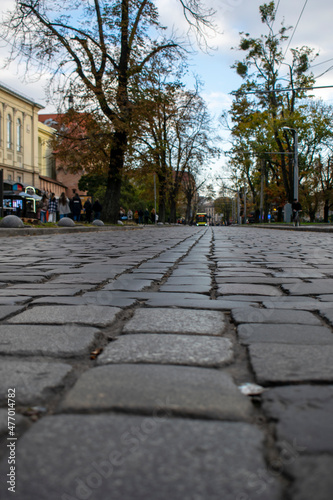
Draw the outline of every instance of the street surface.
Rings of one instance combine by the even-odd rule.
[[[0,281],[0,493],[1,499],[34,500],[330,500],[333,496],[333,234],[276,230],[251,227],[147,227],[141,229],[32,236],[1,236]]]

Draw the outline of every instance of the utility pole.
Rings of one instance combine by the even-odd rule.
[[[155,226],[157,223],[157,213],[156,208],[157,210],[156,192],[156,173],[154,173],[154,200],[155,216]]]
[[[240,194],[238,190],[237,193],[237,222],[240,226],[241,223],[240,212]]]
[[[260,202],[260,220],[261,224],[263,221],[264,223],[263,199],[264,200],[264,188],[265,168],[265,161],[263,158],[261,161],[261,183]]]
[[[299,178],[298,159],[298,131],[295,129],[290,127],[284,126],[286,127],[282,127],[282,129],[292,131],[294,139],[294,158],[293,187],[293,199],[298,199],[299,182]]]

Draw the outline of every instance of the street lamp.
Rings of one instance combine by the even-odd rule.
[[[292,131],[294,136],[294,187],[293,194],[294,194],[293,198],[298,200],[299,175],[298,168],[298,131],[295,129],[290,127],[284,126],[286,127],[282,127],[282,129]]]

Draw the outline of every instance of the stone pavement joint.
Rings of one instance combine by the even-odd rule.
[[[0,488],[1,499],[36,500],[100,500],[106,498],[126,500],[286,500],[329,500],[332,494],[333,445],[332,441],[333,335],[333,235],[313,232],[287,231],[250,227],[145,227],[131,231],[38,232],[31,239],[19,235],[9,239],[1,232],[2,251],[0,262]],[[16,389],[17,453],[16,495],[7,490],[8,458],[7,440],[8,388]],[[249,397],[240,391],[245,389],[260,391]]]

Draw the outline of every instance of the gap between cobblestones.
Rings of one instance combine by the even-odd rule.
[[[275,432],[275,424],[267,420],[261,408],[261,396],[251,398],[253,405],[253,419],[251,423],[257,426],[265,436],[265,458],[268,471],[274,476],[276,472],[284,488],[290,484],[290,480],[278,466],[281,453],[277,446]],[[231,375],[237,385],[247,382],[255,382],[255,377],[249,359],[248,348],[239,343],[237,336],[235,323],[231,320],[230,313],[224,312],[226,319],[226,329],[222,337],[228,338],[232,341],[234,352],[234,359],[232,363],[219,369]],[[76,358],[63,358],[63,361],[71,365],[73,369],[64,381],[63,388],[49,389],[47,393],[48,400],[46,413],[41,414],[40,418],[54,414],[65,413],[60,409],[60,404],[65,395],[83,373],[97,365],[97,359],[92,360],[84,356]],[[137,309],[146,306],[146,300],[136,300],[135,304],[123,309],[111,326],[100,329],[100,334],[95,338],[94,349],[99,349],[104,347],[121,335],[124,325],[134,314]],[[159,288],[165,283],[182,261],[188,256],[190,252],[207,233],[208,228],[193,244],[183,256],[179,258],[171,268],[164,274],[162,278],[143,290],[144,291],[158,292]],[[211,278],[210,300],[216,300],[218,287],[215,279],[217,267],[217,263],[214,257],[215,245],[214,231],[212,231],[210,251],[208,258]],[[76,296],[80,296],[88,292],[99,291],[107,284],[126,274],[130,274],[144,263],[151,261],[163,254],[165,249],[152,258],[144,260],[139,264],[124,272],[119,274],[114,278],[105,280],[88,290],[79,292]],[[116,412],[90,411],[89,413],[134,413],[130,411]],[[53,282],[51,281],[61,274],[54,274],[42,283]],[[43,360],[49,362],[57,362],[56,358],[47,357],[43,356]],[[172,247],[172,250],[192,236],[190,236]],[[39,357],[30,357],[31,361],[36,361],[42,359]],[[19,407],[18,412],[24,413],[27,408]],[[25,309],[29,308],[33,299],[29,300]],[[319,314],[317,310],[316,312],[321,320],[327,322]],[[17,313],[14,313],[5,318],[6,320]],[[290,295],[281,289],[286,297]],[[145,415],[136,410],[135,414]],[[181,418],[191,418],[190,414]],[[77,413],[88,413],[81,410]]]
[[[262,409],[261,395],[257,396],[250,396],[252,406],[253,416],[252,423],[262,432],[265,437],[264,442],[264,459],[266,463],[267,470],[272,479],[278,477],[285,492],[292,482],[281,467],[281,452],[277,445],[275,427],[275,423],[268,421],[268,420]],[[241,344],[238,338],[236,325],[232,320],[230,312],[224,312],[227,322],[223,337],[231,340],[234,352],[234,359],[232,363],[221,369],[230,375],[237,386],[246,383],[256,383],[255,376],[250,360],[248,347]],[[217,260],[214,255],[215,243],[214,231],[212,230],[211,252],[209,256],[212,280],[211,297],[212,300],[217,299],[217,293],[218,287],[216,282]],[[248,497],[243,500],[250,500]],[[261,473],[258,472],[258,478]]]
[[[84,372],[97,366],[97,362],[98,354],[93,360],[84,355],[62,358],[61,360],[72,367],[72,371],[64,379],[61,387],[51,388],[47,389],[43,395],[47,400],[46,411],[38,415],[38,420],[47,416],[64,412],[60,408],[60,404],[66,394],[75,384],[79,378]],[[95,337],[91,351],[102,351],[109,343],[115,340],[122,334],[123,327],[129,319],[131,319],[137,309],[145,306],[146,300],[136,300],[135,304],[124,308],[117,316],[112,325],[103,328],[99,328],[99,332]],[[144,259],[138,264],[126,271],[118,274],[113,279],[107,279],[87,290],[82,290],[73,296],[82,296],[86,293],[102,290],[104,286],[114,281],[118,278],[130,274],[136,269],[140,268],[142,264],[152,261],[160,256],[166,251],[173,249],[193,236],[188,237],[172,246],[166,250],[163,250],[150,259]],[[165,273],[161,280],[143,289],[142,291],[158,292],[158,289],[166,282],[168,278],[181,262],[204,235],[206,230],[190,247],[186,253],[176,261],[174,265]],[[26,359],[32,362],[41,361],[49,363],[57,363],[60,361],[56,357],[40,355],[33,356],[29,355],[25,356],[21,354],[20,359]],[[18,414],[26,415],[29,407],[22,405],[17,407]],[[22,311],[26,310],[34,306],[34,298],[28,299]],[[42,282],[47,283],[61,275],[61,273],[54,273],[53,275]],[[13,312],[4,318],[4,322],[17,314],[17,312]],[[71,325],[64,325],[64,328],[71,328]],[[80,326],[84,327],[89,325],[81,324]],[[15,358],[15,354],[11,357]],[[80,265],[77,266],[79,270]]]

